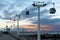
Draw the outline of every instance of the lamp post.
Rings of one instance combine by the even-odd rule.
[[[48,4],[46,4],[43,2],[36,2],[35,4],[35,2],[32,4],[33,6],[38,8],[38,25],[37,36],[38,37],[37,40],[41,40],[40,35],[40,7],[43,7],[47,5]]]

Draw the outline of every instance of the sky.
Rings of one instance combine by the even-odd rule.
[[[38,1],[47,3],[48,4],[44,7],[41,7],[40,10],[40,26],[41,28],[46,27],[48,27],[48,30],[57,31],[60,31],[59,27],[60,29],[60,1],[54,0],[0,0],[0,28],[5,28],[7,24],[10,28],[16,28],[17,22],[12,20],[15,20],[13,19],[17,20],[17,19],[16,15],[20,15],[21,19],[20,17],[19,22],[20,28],[36,28],[38,26],[34,26],[38,24],[38,19],[37,18],[38,14],[37,7],[33,7],[32,4],[34,2],[38,2]],[[53,7],[52,3],[56,3],[55,4],[56,13],[55,14],[51,14],[49,13],[49,9]],[[29,10],[30,14],[28,15],[26,15],[25,11],[26,13],[26,8]],[[32,26],[33,26],[34,27],[32,27]],[[59,30],[57,30],[57,29],[58,29]]]

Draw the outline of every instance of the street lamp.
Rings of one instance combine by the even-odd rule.
[[[41,40],[40,35],[40,7],[43,7],[47,5],[46,3],[42,2],[36,2],[35,4],[35,2],[32,4],[33,6],[38,8],[38,29],[37,38],[38,36],[37,40]]]

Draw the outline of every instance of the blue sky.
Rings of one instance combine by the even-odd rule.
[[[16,16],[14,15],[18,14],[16,15],[21,15],[20,23],[22,23],[23,25],[26,24],[26,23],[31,24],[37,24],[37,12],[38,12],[36,7],[33,7],[31,4],[35,1],[37,2],[38,1],[44,2],[48,4],[44,7],[41,7],[40,10],[40,21],[42,22],[39,22],[43,25],[55,25],[53,26],[58,25],[60,24],[60,2],[59,4],[60,1],[55,0],[0,0],[0,20],[6,21],[4,20],[9,20],[9,21],[16,18]],[[54,6],[50,3],[55,3],[56,13],[55,14],[51,14],[49,13],[49,9],[53,7]],[[30,15],[28,17],[25,13],[27,7],[30,12]],[[59,25],[58,28],[60,28]],[[23,23],[24,23],[25,24],[23,24]],[[21,25],[22,24],[20,24],[20,25]]]

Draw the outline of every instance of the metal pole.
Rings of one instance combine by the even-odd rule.
[[[17,34],[19,34],[19,19],[17,19]]]
[[[46,3],[42,2],[36,2],[35,4],[35,2],[32,4],[33,6],[38,8],[38,24],[37,35],[37,40],[41,40],[40,35],[41,34],[40,31],[40,7],[43,7],[47,5]],[[44,4],[39,4],[42,3]]]
[[[37,40],[41,40],[40,35],[40,6],[38,6],[38,33],[37,38],[38,36]]]

